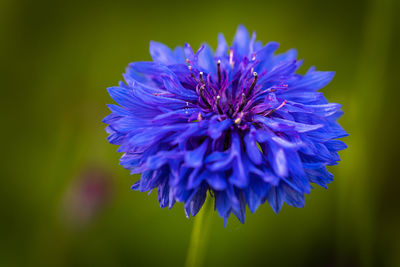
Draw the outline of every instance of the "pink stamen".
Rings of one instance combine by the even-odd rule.
[[[272,109],[268,111],[264,114],[265,116],[269,115],[278,110],[282,108],[287,102],[287,100],[284,100],[277,108],[273,109]]]
[[[168,92],[164,92],[160,93],[153,93],[154,96],[164,95],[168,95],[173,96],[173,94]]]
[[[233,69],[234,64],[233,59],[233,49],[231,48],[229,52],[229,63]]]

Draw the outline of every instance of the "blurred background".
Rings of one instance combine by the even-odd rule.
[[[399,159],[399,125],[400,70],[399,66],[400,26],[399,20],[400,0],[316,1],[235,1],[223,2],[209,1],[184,2],[162,1],[44,1],[0,0],[0,61],[2,125],[1,129],[0,242],[0,266],[180,266],[184,264],[194,220],[185,218],[182,204],[178,204],[171,210],[159,208],[155,193],[148,195],[130,190],[130,186],[138,179],[118,165],[120,155],[114,146],[107,143],[102,118],[109,113],[106,104],[113,102],[105,89],[118,83],[128,62],[151,60],[148,50],[149,40],[160,41],[172,47],[188,42],[196,49],[204,40],[216,48],[218,32],[223,32],[227,40],[232,40],[238,24],[242,23],[251,31],[256,30],[258,39],[264,42],[276,41],[281,43],[280,53],[294,46],[305,61],[300,73],[304,73],[313,64],[320,70],[335,70],[336,75],[332,83],[322,90],[330,101],[343,104],[345,116],[339,121],[351,135],[344,140],[350,147],[341,153],[342,163],[329,169],[335,174],[335,180],[328,189],[316,188],[306,198],[306,208],[298,209],[285,205],[279,216],[267,205],[262,205],[254,215],[249,213],[243,226],[232,215],[226,228],[216,212],[212,214],[207,246],[204,252],[204,266],[400,266]]]

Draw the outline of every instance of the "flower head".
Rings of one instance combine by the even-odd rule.
[[[245,27],[239,26],[230,48],[221,33],[218,37],[218,46],[215,52],[205,43],[195,54],[189,44],[172,50],[162,43],[150,42],[150,53],[154,62],[136,62],[130,63],[124,76],[125,82],[120,82],[119,86],[108,89],[110,95],[120,105],[108,105],[112,113],[104,119],[109,134],[108,141],[119,146],[118,151],[123,153],[120,164],[133,173],[141,173],[141,179],[131,187],[142,192],[157,189],[160,206],[171,208],[176,201],[183,202],[187,217],[194,215],[201,209],[209,190],[211,197],[215,197],[215,210],[226,220],[232,212],[243,224],[247,205],[252,213],[267,200],[275,212],[279,212],[284,202],[295,207],[304,207],[304,194],[309,193],[313,183],[325,187],[334,178],[324,166],[337,164],[340,159],[336,151],[346,148],[344,143],[336,139],[347,135],[336,121],[342,114],[339,104],[329,103],[318,90],[327,85],[334,76],[334,72],[320,72],[311,67],[305,75],[295,74],[303,61],[296,59],[296,50],[275,55],[279,43],[271,42],[265,45],[256,40],[255,32],[251,38]]]

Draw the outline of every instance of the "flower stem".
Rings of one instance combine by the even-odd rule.
[[[211,221],[211,214],[212,200],[208,196],[203,207],[195,217],[195,221],[193,227],[189,246],[185,266],[188,267],[201,267],[204,259],[205,245],[207,243],[210,223]]]

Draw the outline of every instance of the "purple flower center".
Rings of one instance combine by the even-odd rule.
[[[244,73],[238,72],[234,74],[230,74],[225,68],[233,68],[233,62],[229,62],[228,66],[223,67],[220,60],[217,61],[217,74],[210,73],[206,74],[191,67],[189,59],[187,61],[190,72],[190,77],[187,77],[187,81],[186,88],[196,91],[199,97],[196,103],[191,103],[200,107],[204,114],[216,114],[220,115],[220,120],[228,119],[232,119],[236,125],[243,130],[248,128],[247,122],[252,122],[252,118],[254,114],[268,116],[285,105],[287,101],[284,101],[275,109],[269,107],[268,103],[264,102],[265,98],[256,99],[262,94],[267,94],[275,91],[279,88],[285,89],[287,85],[283,83],[278,87],[272,87],[267,90],[262,90],[261,86],[257,84],[259,76],[253,69],[256,64],[254,56],[252,64],[247,64]],[[199,113],[197,119],[202,121],[202,113]]]

